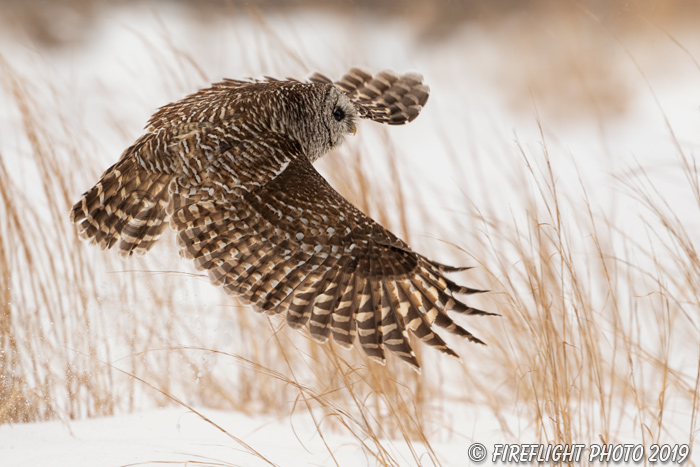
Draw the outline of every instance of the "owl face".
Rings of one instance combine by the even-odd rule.
[[[356,127],[355,122],[358,117],[357,109],[351,100],[341,91],[332,84],[308,84],[304,83],[303,93],[295,93],[285,105],[285,115],[293,120],[283,127],[291,137],[300,143],[306,156],[313,162],[334,148],[342,144],[347,134],[356,134]]]
[[[256,122],[258,127],[264,129],[283,134],[298,143],[309,160],[313,162],[342,143],[347,135],[356,133],[356,120],[360,118],[357,107],[345,93],[331,83],[302,83],[295,81],[274,81],[253,84],[241,89],[246,91],[242,100],[247,111],[239,113],[239,117],[252,122]],[[255,93],[251,92],[255,86]]]
[[[344,93],[334,86],[331,86],[326,97],[325,104],[322,115],[324,123],[328,130],[330,146],[330,149],[340,145],[344,140],[345,136],[350,133],[356,134],[356,126],[355,121],[358,117],[356,107],[352,102]]]

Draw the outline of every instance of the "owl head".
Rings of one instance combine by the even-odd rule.
[[[311,76],[308,83],[292,80],[283,81],[271,80],[275,84],[282,87],[285,91],[273,97],[282,98],[279,102],[285,109],[281,112],[284,121],[284,131],[302,146],[304,152],[312,162],[341,144],[347,135],[356,133],[356,123],[359,118],[369,119],[380,123],[399,125],[412,121],[418,116],[429,97],[429,87],[423,84],[423,78],[420,74],[410,73],[402,75],[386,70],[375,75],[358,68],[353,68],[338,81],[334,82],[327,77],[318,73]]]
[[[355,122],[359,115],[358,109],[347,95],[334,86],[331,86],[326,97],[326,105],[325,112],[327,115],[330,109],[332,117],[329,127],[329,132],[333,135],[332,142],[333,147],[341,144],[345,136],[350,133],[356,134],[357,128]]]
[[[346,94],[330,83],[306,83],[285,81],[279,82],[279,88],[274,90],[270,98],[273,107],[278,107],[271,115],[270,127],[277,132],[283,133],[302,147],[303,152],[312,162],[343,143],[347,135],[356,133],[356,121],[359,116],[357,107]]]

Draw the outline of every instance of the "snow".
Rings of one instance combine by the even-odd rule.
[[[73,467],[103,465],[119,466],[149,462],[169,462],[183,464],[188,461],[228,462],[234,465],[258,466],[270,464],[257,457],[198,416],[186,410],[172,408],[148,411],[122,416],[74,421],[65,424],[57,421],[0,427],[0,458],[6,466],[38,466]],[[270,460],[279,465],[293,465],[326,464],[328,459],[317,439],[305,440],[312,453],[299,448],[299,442],[288,435],[289,423],[246,416],[240,413],[204,411],[217,424],[233,433],[253,448],[269,456]]]
[[[0,458],[3,466],[24,467],[71,467],[118,466],[138,464],[183,465],[187,462],[201,462],[205,465],[268,466],[272,464],[286,467],[334,464],[329,449],[342,465],[362,465],[371,464],[356,440],[324,430],[324,439],[320,438],[307,417],[298,416],[282,419],[260,416],[251,417],[240,413],[205,409],[197,410],[218,426],[217,427],[186,409],[169,408],[111,417],[72,421],[65,423],[58,421],[0,426]],[[433,445],[443,465],[465,465],[469,438],[459,437],[450,442]],[[388,440],[387,444],[400,464],[409,463],[413,456],[401,440]],[[413,447],[427,465],[433,465],[425,448],[417,442]],[[255,451],[266,458],[261,459]],[[219,427],[232,435],[224,433]]]

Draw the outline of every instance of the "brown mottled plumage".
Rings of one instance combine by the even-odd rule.
[[[357,337],[364,352],[383,363],[386,348],[418,368],[418,362],[409,342],[409,333],[448,354],[456,355],[434,330],[433,324],[478,343],[482,342],[452,320],[447,311],[469,314],[489,314],[463,304],[455,295],[480,292],[454,283],[443,274],[460,270],[436,263],[412,251],[409,246],[350,204],[329,185],[312,166],[312,162],[343,142],[345,136],[356,131],[355,120],[359,117],[390,124],[402,124],[415,119],[428,99],[429,91],[418,74],[399,75],[385,71],[375,76],[354,68],[336,83],[317,73],[307,82],[273,79],[244,81],[226,80],[159,109],[150,119],[147,133],[124,152],[119,161],[104,173],[99,181],[73,208],[70,219],[78,224],[81,236],[107,249],[117,245],[120,254],[146,253],[161,234],[168,219],[176,234],[182,257],[193,259],[197,269],[207,270],[211,281],[264,313],[287,313],[287,321],[293,328],[307,328],[314,339],[325,342],[330,336],[341,345],[351,346]]]

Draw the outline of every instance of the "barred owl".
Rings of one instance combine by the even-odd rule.
[[[354,68],[336,83],[317,73],[306,82],[294,80],[226,80],[158,109],[148,122],[147,130],[72,208],[71,220],[78,225],[79,235],[104,249],[116,246],[121,256],[148,252],[168,224],[175,230],[181,256],[194,260],[196,268],[207,271],[211,281],[262,313],[284,313],[291,328],[307,328],[312,338],[323,343],[332,335],[335,342],[349,348],[356,338],[369,357],[384,363],[386,348],[418,369],[419,363],[409,341],[409,332],[445,353],[457,356],[434,330],[435,325],[477,343],[484,343],[453,321],[446,311],[472,315],[490,314],[463,304],[455,295],[481,292],[452,282],[444,274],[465,269],[449,267],[426,258],[349,203],[313,168],[312,163],[355,132],[358,117],[395,125],[415,120],[428,98],[429,90],[418,74],[397,75],[387,70],[375,75]]]

